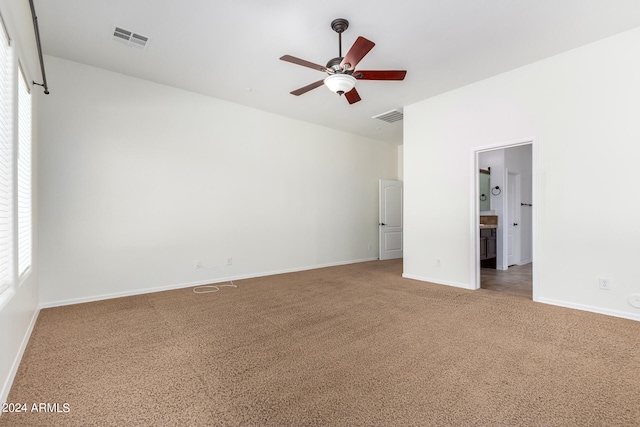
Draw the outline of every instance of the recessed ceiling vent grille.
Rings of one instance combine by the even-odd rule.
[[[391,123],[398,121],[403,120],[403,112],[398,110],[392,110],[372,117],[374,119],[378,119],[386,122]]]
[[[113,38],[114,40],[125,44],[143,49],[147,47],[149,41],[148,37],[144,36],[122,28],[115,25],[113,33]]]

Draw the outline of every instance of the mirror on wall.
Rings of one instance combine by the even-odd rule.
[[[490,171],[487,167],[487,169],[479,168],[479,186],[480,202],[479,211],[487,211],[491,209],[490,200]]]

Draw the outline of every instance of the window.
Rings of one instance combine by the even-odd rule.
[[[2,21],[0,17],[0,294],[10,287],[12,279],[12,243],[11,239],[12,179],[12,130],[13,126],[12,105],[12,80],[12,54],[9,44],[9,40]]]
[[[30,86],[23,70],[18,64],[10,39],[0,15],[0,295],[14,286],[30,271],[32,260],[32,152],[32,120],[31,116],[32,110]]]
[[[21,68],[20,73],[21,77],[18,84],[18,149],[17,174],[18,234],[18,272],[20,278],[29,270],[31,263],[32,218],[31,211],[31,100],[30,88]]]

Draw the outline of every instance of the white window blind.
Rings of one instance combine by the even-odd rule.
[[[10,287],[12,276],[11,210],[12,158],[12,96],[13,92],[12,87],[13,78],[12,73],[12,54],[9,44],[9,39],[0,17],[0,294]]]
[[[31,190],[31,147],[32,143],[31,132],[31,99],[30,88],[20,67],[20,77],[18,85],[18,156],[17,171],[18,235],[18,273],[21,278],[31,267],[32,215]]]

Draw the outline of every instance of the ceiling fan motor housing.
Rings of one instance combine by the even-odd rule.
[[[337,57],[332,59],[327,62],[326,68],[333,71],[334,72],[338,73],[342,71],[343,70],[341,66],[340,65],[343,59],[342,57]]]

